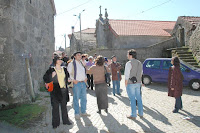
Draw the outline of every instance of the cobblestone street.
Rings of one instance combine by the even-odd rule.
[[[42,103],[48,105],[48,110],[43,120],[33,127],[27,130],[28,132],[47,133],[76,133],[74,132],[83,133],[121,133],[150,132],[154,133],[156,132],[160,133],[165,132],[174,133],[174,132],[178,133],[182,132],[187,133],[196,133],[200,132],[200,91],[193,91],[186,87],[184,88],[183,93],[182,99],[183,103],[183,110],[179,111],[179,113],[172,113],[173,108],[174,110],[175,99],[167,96],[167,89],[166,85],[162,84],[152,84],[149,86],[143,87],[143,93],[142,95],[144,107],[144,118],[142,119],[138,117],[134,120],[127,119],[126,116],[130,114],[130,105],[125,88],[124,84],[124,80],[122,78],[121,84],[121,88],[122,96],[113,96],[111,87],[108,89],[109,103],[109,112],[107,115],[103,110],[101,116],[97,113],[97,107],[95,94],[93,90],[88,90],[87,99],[87,112],[92,115],[89,117],[81,117],[81,120],[75,120],[74,115],[74,111],[72,107],[72,96],[71,99],[67,106],[69,111],[69,117],[73,123],[73,125],[69,126],[61,124],[56,130],[52,129],[51,120],[51,107],[49,98],[45,98]],[[183,119],[187,116],[192,118],[189,120]]]

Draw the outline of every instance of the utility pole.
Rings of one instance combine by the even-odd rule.
[[[81,13],[79,13],[80,26],[80,42],[81,52],[83,47],[82,41],[82,37],[81,34],[82,36],[81,31]]]
[[[65,52],[66,50],[66,34],[64,35],[65,39]]]
[[[78,50],[81,50],[82,51],[83,46],[82,39],[81,26],[81,13],[85,11],[85,9],[81,12],[80,12],[78,17],[80,22],[80,47],[79,45]],[[76,16],[78,15],[73,15]]]

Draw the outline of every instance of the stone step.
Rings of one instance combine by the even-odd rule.
[[[196,60],[192,59],[182,59],[183,61],[188,62],[196,62]]]
[[[191,51],[189,51],[189,47],[175,47],[177,48],[173,48],[167,49],[167,50],[171,51],[172,57],[177,56],[182,60],[185,62],[187,62],[189,64],[198,68],[200,68],[200,67],[196,61],[196,59],[195,61],[193,55]]]
[[[189,64],[195,66],[193,65],[198,65],[198,63],[196,62],[186,62]]]
[[[179,54],[191,54],[192,56],[192,52],[184,51],[178,51],[176,52],[179,56]]]
[[[193,67],[200,68],[200,66],[196,65],[192,65],[195,66]]]
[[[189,57],[178,57],[183,60],[184,59],[194,59],[193,55],[191,58],[191,56]]]
[[[189,50],[189,48],[187,47],[179,47],[175,49],[179,50]]]
[[[186,47],[178,47],[174,48],[170,48],[166,50],[171,50],[169,51],[174,50],[188,50],[190,48]]]
[[[179,57],[193,57],[193,55],[191,54],[178,54]]]

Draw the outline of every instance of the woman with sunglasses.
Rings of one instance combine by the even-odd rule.
[[[66,124],[69,125],[73,124],[69,121],[68,117],[67,104],[67,103],[69,100],[68,88],[67,87],[68,73],[67,69],[65,67],[61,66],[62,62],[63,62],[61,56],[55,55],[53,61],[54,66],[51,66],[46,72],[43,78],[45,83],[49,83],[53,81],[53,90],[54,91],[50,92],[52,109],[52,124],[53,128],[57,128],[60,124],[59,108],[59,104],[61,106],[62,118],[63,124],[66,125]]]

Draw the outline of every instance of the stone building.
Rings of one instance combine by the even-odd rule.
[[[96,33],[97,47],[101,50],[97,50],[102,52],[101,48],[105,50],[103,51],[108,51],[107,53],[103,52],[105,57],[106,56],[108,57],[112,54],[117,54],[118,60],[119,58],[121,62],[126,60],[126,51],[124,55],[122,52],[123,52],[133,48],[135,49],[142,50],[141,55],[137,58],[144,62],[144,57],[148,58],[153,57],[162,57],[162,56],[164,49],[171,48],[176,46],[175,40],[170,34],[173,29],[176,22],[174,21],[159,21],[137,20],[118,20],[108,19],[108,14],[106,9],[105,11],[105,18],[103,18],[101,13],[100,12],[99,18],[96,22]],[[158,52],[154,51],[154,47],[158,50],[157,48],[160,48]],[[118,51],[121,50],[121,52]],[[145,56],[148,55],[150,56]]]
[[[70,54],[72,54],[77,51],[83,51],[81,52],[86,53],[96,48],[96,43],[95,28],[86,28],[88,29],[81,30],[81,41],[80,38],[80,31],[76,32],[73,32],[73,28],[72,30],[72,34],[69,34],[68,36],[70,40]]]
[[[176,40],[176,42],[179,47],[184,46],[189,46],[189,47],[192,51],[193,55],[200,61],[200,17],[182,16],[178,17],[178,18],[174,28],[172,32],[172,36],[174,36]]]
[[[30,68],[34,92],[37,92],[43,82],[42,78],[50,63],[54,49],[55,44],[54,43],[54,16],[56,13],[54,2],[53,0],[0,0],[0,61],[1,65],[0,70],[0,105],[3,104],[21,103],[25,102],[30,101],[30,93],[28,79],[28,74],[26,70],[25,58],[29,58]]]

